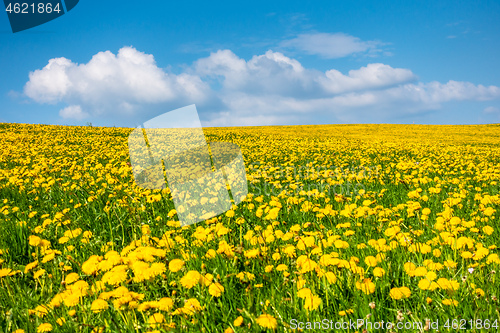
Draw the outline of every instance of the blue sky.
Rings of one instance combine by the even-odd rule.
[[[72,11],[48,23],[22,32],[12,34],[6,13],[0,15],[0,122],[82,125],[134,126],[164,112],[195,103],[203,126],[372,123],[465,124],[500,123],[500,3],[496,1],[341,1],[254,1],[250,3],[233,1],[153,1],[136,3],[129,1],[81,1]]]

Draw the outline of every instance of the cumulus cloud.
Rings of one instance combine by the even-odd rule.
[[[308,54],[318,55],[325,58],[331,59],[345,57],[354,54],[364,53],[372,55],[382,51],[378,48],[384,44],[377,41],[363,41],[357,37],[342,33],[311,33],[307,34],[300,34],[295,38],[281,42],[281,47],[293,48]]]
[[[82,120],[88,117],[90,115],[87,113],[82,111],[82,109],[80,105],[72,105],[60,110],[59,113],[60,116],[65,119],[69,119]]]
[[[269,51],[246,60],[227,50],[220,50],[196,61],[178,75],[166,72],[157,66],[153,57],[126,46],[115,55],[109,51],[97,53],[87,64],[77,64],[68,59],[60,58],[51,59],[45,67],[30,73],[30,79],[25,86],[24,93],[36,102],[45,103],[66,103],[67,107],[60,111],[60,117],[80,120],[97,115],[120,114],[123,118],[152,109],[159,104],[163,112],[194,103],[198,106],[204,126],[258,125],[345,122],[390,122],[396,117],[421,113],[440,109],[443,103],[455,101],[484,101],[500,99],[500,88],[450,80],[446,83],[436,82],[420,82],[417,77],[410,69],[393,67],[382,63],[371,63],[344,73],[334,69],[323,71],[305,67],[297,60],[289,57],[280,52]],[[487,108],[486,113],[494,110]]]
[[[409,69],[393,68],[388,65],[377,63],[370,64],[357,70],[350,70],[347,76],[334,69],[325,72],[321,72],[313,69],[305,69],[297,60],[289,58],[279,52],[267,51],[264,55],[253,56],[248,62],[239,58],[229,50],[220,50],[205,58],[200,59],[194,63],[195,72],[202,77],[215,77],[220,78],[224,88],[232,91],[237,90],[252,93],[278,94],[284,96],[291,96],[306,95],[310,98],[316,96],[325,96],[370,88],[378,89],[416,80],[416,76]]]
[[[198,77],[185,73],[178,75],[167,73],[157,66],[153,56],[139,51],[132,47],[123,47],[116,55],[109,51],[99,52],[86,64],[77,64],[66,58],[52,58],[45,67],[34,71],[29,74],[29,79],[24,88],[24,93],[36,102],[45,103],[65,102],[74,105],[83,105],[97,113],[124,112],[132,112],[135,107],[148,104],[171,102],[187,103],[204,101],[209,90],[209,86]]]
[[[316,119],[324,119],[353,122],[365,122],[390,121],[391,117],[439,109],[444,102],[468,100],[484,101],[500,97],[500,89],[495,86],[487,87],[466,82],[450,81],[446,83],[434,82],[416,82],[418,78],[410,69],[394,68],[386,64],[372,63],[344,74],[334,69],[325,72],[304,68],[297,60],[286,57],[282,53],[269,51],[246,61],[228,50],[222,50],[195,62],[193,66],[195,72],[203,78],[207,77],[218,78],[222,88],[217,93],[225,109],[212,117],[206,124],[237,125],[239,121],[245,125],[249,118],[265,120],[267,124],[281,124],[308,121],[313,114]]]
[[[267,51],[265,54],[252,57],[248,62],[238,57],[229,50],[219,50],[208,57],[200,59],[194,63],[194,71],[203,78],[218,78],[225,90],[238,91],[255,94],[276,94],[285,95],[310,93],[320,86],[314,80],[314,75],[312,70],[305,70],[297,60],[291,59],[278,52]]]
[[[320,77],[319,79],[325,90],[335,94],[353,90],[372,89],[378,89],[417,80],[417,78],[410,69],[392,68],[391,66],[380,63],[373,63],[356,70],[350,70],[347,76],[337,70],[333,69],[326,72],[325,75]]]
[[[72,84],[67,74],[67,69],[74,65],[71,61],[65,58],[55,58],[49,60],[48,64],[41,70],[37,70],[29,74],[30,81],[25,86],[24,91],[27,96],[38,102],[44,103],[45,102],[55,102],[62,99],[67,94],[68,90]]]
[[[500,113],[500,108],[491,106],[487,107],[482,111],[485,113],[491,114],[494,113]]]

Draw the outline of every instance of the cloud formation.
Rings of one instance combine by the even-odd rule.
[[[347,76],[337,70],[333,69],[326,72],[325,77],[321,77],[320,79],[326,90],[333,94],[337,94],[352,91],[367,89],[378,89],[414,81],[418,78],[413,74],[411,70],[399,68],[392,68],[391,66],[380,63],[373,63],[356,70],[350,70]]]
[[[220,50],[194,63],[193,69],[202,79],[217,78],[223,88],[216,92],[226,109],[211,115],[211,119],[206,124],[215,126],[244,124],[252,118],[270,121],[262,124],[278,124],[305,123],[313,117],[319,121],[362,122],[372,122],[391,121],[396,116],[403,116],[440,108],[443,102],[469,100],[483,101],[500,98],[500,88],[493,86],[487,87],[466,82],[450,81],[444,84],[435,81],[427,83],[417,82],[417,77],[410,69],[396,68],[380,63],[373,63],[344,74],[334,69],[323,72],[313,69],[304,68],[297,60],[289,58],[278,52],[269,51],[262,55],[254,56],[248,61],[240,58],[229,50]]]
[[[310,33],[308,34],[300,34],[295,38],[284,41],[280,44],[283,47],[296,49],[305,53],[320,56],[329,59],[345,57],[354,54],[365,53],[363,54],[373,55],[381,52],[379,47],[385,44],[377,41],[363,41],[357,37],[342,33]]]
[[[72,105],[62,109],[59,111],[59,115],[64,119],[69,119],[82,120],[88,117],[90,115],[87,113],[82,111],[81,106],[79,105]]]
[[[500,115],[500,109],[499,107],[489,106],[490,107],[486,107],[483,111],[485,113],[490,114],[494,114],[499,113]]]
[[[143,104],[173,102],[187,100],[203,101],[211,89],[197,77],[186,73],[178,75],[167,73],[156,65],[153,55],[149,55],[139,51],[132,47],[122,47],[116,55],[108,51],[96,53],[87,64],[77,64],[66,58],[51,58],[46,66],[29,74],[29,79],[24,88],[24,93],[33,100],[40,103],[50,103],[65,102],[75,106],[73,109],[61,110],[61,116],[68,118],[72,115],[77,119],[81,118],[83,111],[76,112],[76,106],[84,106],[96,113],[108,113],[114,110],[120,113],[131,113],[138,106]]]
[[[194,103],[198,105],[204,126],[258,125],[347,122],[392,122],[394,118],[440,109],[442,103],[454,101],[484,101],[500,99],[500,88],[450,80],[444,83],[434,81],[426,83],[418,81],[418,77],[409,69],[392,67],[381,63],[371,63],[343,74],[334,68],[324,72],[311,68],[306,68],[298,61],[279,52],[269,51],[245,61],[229,50],[220,50],[196,61],[179,74],[168,73],[156,64],[153,56],[141,52],[131,47],[124,47],[115,55],[109,51],[97,53],[87,64],[77,64],[66,58],[52,58],[45,67],[31,73],[24,89],[24,94],[39,103],[63,103],[67,105],[59,113],[62,118],[80,120],[95,116],[120,115],[120,119],[149,113],[156,106],[162,106],[163,112]]]

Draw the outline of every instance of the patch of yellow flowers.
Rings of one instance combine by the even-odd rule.
[[[130,129],[68,127],[3,124],[0,130],[0,195],[0,223],[26,233],[26,251],[18,252],[16,240],[0,242],[0,281],[3,291],[2,298],[14,306],[13,284],[35,288],[42,302],[29,301],[28,316],[11,323],[13,331],[61,332],[78,327],[94,332],[113,328],[112,321],[151,332],[186,330],[237,332],[239,328],[254,331],[287,327],[289,319],[363,317],[380,308],[378,318],[386,320],[396,312],[401,320],[401,309],[413,309],[420,319],[484,308],[489,316],[497,316],[496,273],[500,264],[497,245],[500,239],[497,225],[500,206],[500,126],[474,126],[349,125],[205,129],[210,141],[231,141],[243,148],[250,193],[242,204],[217,217],[186,227],[179,227],[169,190],[143,190],[134,185],[126,144]],[[11,256],[15,252],[28,261]],[[203,323],[208,316],[212,323]]]

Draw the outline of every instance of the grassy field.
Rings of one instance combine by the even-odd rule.
[[[245,201],[222,215],[185,227],[180,227],[169,190],[146,190],[136,187],[128,158],[127,138],[132,129],[0,124],[0,332],[260,332],[264,331],[291,332],[300,327],[307,331],[326,329],[337,332],[496,332],[500,323],[499,231],[500,201],[500,125],[469,126],[350,125],[216,128],[204,129],[208,141],[227,141],[239,144],[244,155],[249,193]]]

